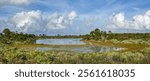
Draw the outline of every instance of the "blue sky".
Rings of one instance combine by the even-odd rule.
[[[6,27],[11,29],[11,30],[23,32],[28,33],[33,33],[38,34],[43,33],[51,35],[63,34],[85,34],[96,28],[98,28],[102,30],[111,30],[114,32],[150,32],[150,0],[99,0],[1,0],[0,3],[0,28],[1,32]]]

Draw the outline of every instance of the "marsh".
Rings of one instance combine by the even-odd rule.
[[[60,39],[42,39],[36,40],[36,44],[51,45],[48,47],[42,47],[44,46],[40,47],[41,46],[37,47],[36,46],[36,50],[45,51],[67,51],[71,52],[84,53],[89,53],[100,52],[104,52],[117,51],[122,49],[120,48],[108,46],[100,46],[88,45],[84,42],[83,42],[81,38],[60,38],[62,39],[58,38]]]

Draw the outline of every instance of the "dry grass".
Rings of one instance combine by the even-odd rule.
[[[90,41],[85,40],[87,41],[83,41],[90,45],[103,46],[109,46],[116,47],[127,48],[123,50],[120,51],[124,52],[128,51],[132,51],[135,50],[133,51],[140,50],[150,47],[150,45],[140,44],[134,44],[120,43],[107,42],[109,41],[106,42],[100,41],[88,40]]]

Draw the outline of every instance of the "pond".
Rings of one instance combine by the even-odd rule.
[[[81,42],[81,38],[63,38],[61,39],[48,39],[38,40],[37,39],[36,44],[40,44],[53,45],[49,47],[38,47],[35,49],[42,51],[53,51],[51,50],[56,51],[67,51],[71,52],[84,53],[89,53],[100,52],[104,52],[117,51],[122,49],[120,48],[113,47],[103,46],[99,46],[85,45],[87,44],[82,41]]]
[[[36,44],[44,44],[57,45],[83,45],[87,44],[82,41],[81,42],[81,38],[62,38],[60,39],[50,39],[38,40],[37,39]]]

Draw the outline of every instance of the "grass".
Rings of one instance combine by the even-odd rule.
[[[64,51],[45,51],[29,50],[24,49],[27,47],[46,46],[50,47],[54,45],[38,45],[34,44],[30,45],[25,45],[19,46],[19,45],[15,47],[13,46],[0,44],[0,63],[5,64],[150,64],[150,49],[149,45],[135,44],[129,44],[113,43],[109,42],[91,41],[86,41],[93,45],[100,45],[121,47],[128,48],[128,50],[122,51],[118,51],[102,53],[88,53],[84,54],[80,53],[72,53]],[[25,48],[20,48],[23,46]],[[64,45],[67,46],[69,45]],[[78,46],[77,44],[76,46]]]
[[[138,50],[142,50],[142,49],[150,47],[150,45],[142,44],[137,44],[131,43],[133,44],[129,43],[116,43],[109,41],[103,42],[105,41],[99,41],[90,40],[86,41],[83,41],[89,44],[90,45],[103,46],[109,46],[116,47],[125,48],[125,49],[120,51],[125,52],[127,51],[131,51],[135,50],[133,51],[137,50],[138,52]]]
[[[56,46],[61,47],[81,47],[86,45],[56,45],[44,44],[27,44],[29,45],[25,44],[21,44],[23,45],[13,45],[18,48],[23,48],[36,47],[58,47]]]
[[[77,36],[79,37],[83,37],[84,40],[89,40],[87,41],[87,45],[107,46],[115,47],[124,48],[123,50],[103,53],[98,52],[96,53],[76,53],[65,51],[53,51],[55,50],[49,51],[39,51],[34,49],[32,50],[28,50],[30,49],[38,47],[68,47],[66,48],[79,47],[84,45],[50,45],[38,44],[34,44],[37,38],[50,38],[52,37],[45,36],[41,37],[36,36],[33,34],[27,34],[12,32],[8,29],[4,29],[3,33],[0,33],[0,63],[3,64],[150,64],[150,40],[149,38],[150,34],[148,33],[143,34],[139,33],[133,34],[134,33],[120,34],[116,34],[110,33],[112,34],[107,34],[107,33],[98,29],[93,30],[88,36],[88,34],[84,36]],[[78,37],[76,36],[53,36],[52,38],[61,38],[66,37],[64,38],[73,37]],[[94,39],[98,41],[91,40]]]

